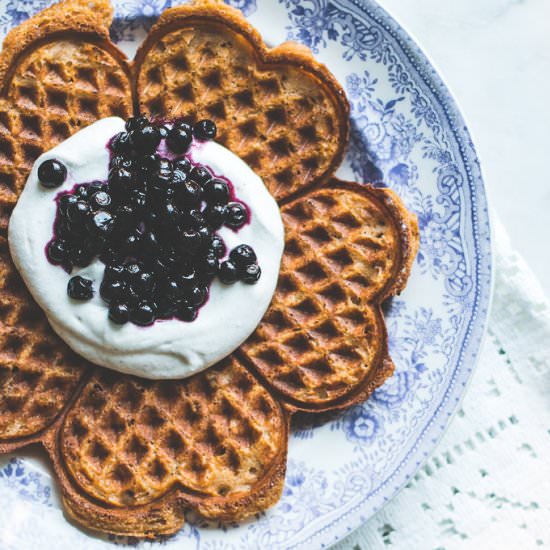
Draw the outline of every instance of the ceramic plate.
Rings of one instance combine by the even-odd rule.
[[[324,548],[337,541],[362,524],[402,487],[433,449],[456,408],[473,369],[485,327],[491,287],[491,254],[489,222],[484,188],[474,147],[453,99],[426,57],[398,24],[372,0],[230,0],[256,25],[268,43],[274,45],[289,39],[304,43],[330,68],[344,86],[351,104],[352,134],[346,160],[339,172],[342,177],[392,186],[418,216],[421,234],[421,247],[406,291],[386,307],[391,353],[397,368],[393,377],[364,404],[306,425],[295,425],[290,443],[287,476],[283,497],[274,508],[252,520],[238,525],[204,525],[191,521],[176,535],[152,546],[208,550]],[[16,456],[0,457],[0,545],[1,549],[48,547],[84,550],[131,542],[123,538],[103,538],[83,531],[65,520],[54,481],[42,457],[23,450]],[[113,37],[130,55],[158,14],[171,5],[170,0],[117,0]],[[0,0],[0,35],[49,3],[45,0]]]

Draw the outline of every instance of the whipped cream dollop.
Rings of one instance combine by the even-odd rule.
[[[214,364],[232,352],[254,331],[270,304],[277,282],[284,243],[284,230],[278,206],[259,177],[237,156],[215,142],[194,142],[186,156],[210,169],[214,175],[223,176],[232,182],[235,194],[250,208],[250,221],[237,232],[225,226],[216,231],[224,240],[228,252],[242,242],[253,247],[263,274],[255,285],[239,282],[226,286],[216,278],[211,284],[209,298],[194,322],[186,323],[177,319],[159,320],[146,328],[130,323],[118,326],[108,319],[106,304],[98,293],[105,265],[97,258],[86,268],[74,268],[70,274],[48,261],[45,249],[52,236],[57,207],[55,198],[60,193],[72,190],[75,184],[107,179],[109,160],[108,142],[116,134],[124,130],[124,120],[114,117],[101,120],[82,130],[42,156],[36,161],[11,217],[9,227],[9,246],[15,264],[34,298],[45,312],[52,327],[73,350],[94,363],[122,372],[153,379],[180,378],[189,376]],[[38,166],[47,159],[56,159],[67,167],[67,178],[59,188],[48,189],[40,185],[37,174]],[[75,274],[94,281],[95,295],[91,300],[84,302],[75,301],[67,295],[67,283]]]

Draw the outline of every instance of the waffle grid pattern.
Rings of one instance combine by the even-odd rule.
[[[396,260],[395,242],[398,238],[396,230],[379,207],[360,193],[338,189],[323,189],[295,201],[281,209],[286,231],[286,246],[277,290],[270,309],[252,337],[243,344],[242,351],[268,382],[286,396],[307,406],[327,403],[337,399],[359,384],[369,374],[384,334],[375,311],[370,305],[373,298],[388,281]]]
[[[219,127],[217,140],[237,154],[261,176],[275,198],[281,199],[314,181],[327,170],[341,146],[337,125],[339,116],[331,97],[316,78],[302,70],[288,65],[266,70],[259,68],[251,44],[227,29],[206,29],[199,25],[189,29],[181,29],[164,35],[147,53],[140,68],[138,78],[138,93],[142,109],[154,116],[182,116],[193,121],[200,117],[212,118]]]
[[[43,429],[53,421],[73,393],[83,372],[85,362],[69,350],[57,337],[48,325],[43,313],[30,297],[23,283],[11,263],[0,262],[0,315],[2,319],[0,326],[0,444],[5,440],[33,435]],[[0,239],[0,258],[9,257],[6,240]]]
[[[284,419],[279,407],[267,391],[243,368],[234,361],[228,360],[219,366],[183,381],[150,382],[101,370],[89,380],[66,420],[62,432],[62,454],[69,469],[82,488],[92,496],[115,506],[133,506],[147,503],[165,493],[176,483],[203,496],[226,496],[249,491],[263,477],[284,445],[285,430]]]
[[[83,43],[77,45],[69,41],[58,41],[40,47],[25,58],[13,76],[7,98],[0,99],[0,388],[0,441],[36,434],[51,423],[71,397],[87,364],[69,349],[50,328],[43,313],[30,296],[12,262],[7,243],[7,229],[9,216],[35,159],[44,151],[48,150],[83,126],[100,117],[116,114],[126,115],[131,112],[127,79],[118,65],[114,65],[111,56],[97,46]]]
[[[57,41],[39,48],[27,57],[12,78],[7,100],[0,101],[0,228],[5,235],[10,210],[14,205],[36,158],[45,151],[64,140],[81,127],[85,126],[100,118],[112,115],[126,117],[132,112],[131,96],[127,77],[118,64],[114,64],[112,57],[98,46],[86,43],[76,44],[70,41]]]

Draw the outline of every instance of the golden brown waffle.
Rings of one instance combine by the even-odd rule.
[[[0,312],[0,453],[39,441],[51,456],[68,513],[85,526],[108,532],[146,537],[178,531],[189,508],[211,518],[239,519],[267,508],[280,498],[286,462],[289,415],[296,410],[320,411],[341,408],[364,399],[392,373],[380,303],[403,288],[418,246],[417,222],[391,191],[329,179],[342,157],[348,134],[348,106],[341,89],[330,73],[300,46],[287,44],[268,51],[254,29],[234,10],[216,2],[206,1],[165,12],[140,50],[133,67],[109,40],[110,6],[103,0],[66,0],[11,32],[0,55]],[[57,338],[23,286],[9,258],[6,237],[7,219],[35,157],[94,119],[112,114],[129,115],[133,95],[145,111],[168,118],[183,114],[216,119],[223,142],[244,158],[261,174],[280,203],[286,230],[286,251],[273,304],[252,338],[219,365],[182,381],[152,382],[89,367]]]
[[[236,361],[228,359],[212,369],[184,381],[149,382],[100,369],[87,383],[60,428],[58,454],[73,482],[65,487],[65,501],[70,514],[89,526],[113,532],[142,534],[149,529],[155,533],[170,532],[183,521],[183,510],[193,507],[205,516],[238,518],[263,510],[278,499],[283,484],[288,433],[287,418],[278,402]],[[143,518],[156,509],[158,518],[166,517],[164,526],[151,527]],[[103,505],[94,507],[89,497]],[[134,516],[135,507],[139,507],[139,517]]]
[[[218,126],[217,140],[243,158],[263,179],[275,198],[282,199],[334,172],[342,159],[349,129],[349,107],[341,87],[325,66],[317,62],[307,48],[294,43],[287,43],[269,50],[258,33],[236,10],[215,2],[203,2],[198,5],[188,5],[165,11],[151,31],[136,56],[135,78],[139,103],[143,112],[161,117],[212,118]]]
[[[380,306],[382,301],[402,290],[417,251],[418,237],[416,222],[393,192],[334,180],[327,185],[289,202],[282,207],[286,243],[277,290],[270,308],[254,334],[241,347],[240,354],[293,409],[320,411],[342,407],[363,400],[392,373],[393,367],[388,355],[386,329]]]
[[[7,244],[7,221],[35,158],[66,138],[76,130],[99,118],[114,114],[126,115],[131,112],[128,72],[120,55],[112,46],[108,37],[111,9],[107,1],[98,0],[94,2],[65,2],[42,12],[39,16],[15,29],[6,38],[0,60],[0,378],[0,449],[9,448],[22,438],[32,437],[48,426],[59,413],[72,395],[86,367],[85,361],[77,357],[53,332],[23,284],[11,260]]]

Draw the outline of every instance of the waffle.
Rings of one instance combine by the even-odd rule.
[[[135,75],[138,100],[142,111],[153,116],[174,118],[182,115],[192,120],[208,117],[215,121],[218,127],[217,140],[241,157],[263,180],[276,199],[282,199],[332,173],[341,162],[349,130],[349,107],[341,87],[325,66],[315,61],[309,49],[295,43],[287,43],[269,50],[255,29],[234,9],[215,2],[203,2],[197,5],[183,6],[165,11],[151,31],[136,55]]]
[[[194,510],[207,518],[237,520],[266,509],[280,498],[284,478],[290,415],[298,410],[314,412],[338,409],[363,400],[393,372],[380,303],[403,288],[419,244],[416,221],[391,191],[332,179],[347,143],[349,109],[342,90],[332,75],[301,46],[289,43],[270,50],[237,11],[211,0],[166,11],[149,34],[132,65],[107,37],[112,8],[103,0],[66,0],[10,32],[0,55],[0,305],[0,453],[39,441],[50,455],[68,514],[87,527],[111,533],[148,537],[176,532],[182,525],[185,511]],[[279,203],[286,229],[286,250],[273,303],[252,337],[231,356],[204,372],[180,381],[151,382],[92,366],[73,354],[55,335],[23,285],[9,258],[6,231],[9,215],[36,156],[99,117],[113,115],[128,116],[133,104],[146,113],[167,119],[180,115],[216,119],[221,141],[248,162],[260,174]]]
[[[65,2],[42,12],[38,17],[14,29],[6,38],[0,60],[0,382],[0,449],[6,450],[18,442],[34,437],[50,425],[70,399],[87,367],[85,361],[76,356],[54,333],[22,282],[11,260],[7,242],[7,225],[10,214],[35,159],[77,130],[99,118],[115,114],[126,116],[132,111],[128,72],[119,53],[113,49],[108,37],[111,9],[107,2],[99,0],[93,4],[86,2]]]
[[[65,469],[72,482],[65,485],[65,503],[70,515],[90,527],[108,531],[144,535],[144,524],[155,534],[174,531],[183,521],[183,510],[193,507],[206,517],[239,519],[266,508],[278,499],[283,485],[288,434],[287,416],[277,401],[256,380],[251,374],[233,359],[229,359],[197,376],[176,383],[172,381],[153,382],[113,373],[100,369],[89,379],[60,427],[57,467]],[[94,501],[103,503],[100,508]]]
[[[344,407],[363,400],[393,372],[393,366],[388,354],[386,329],[380,306],[383,300],[402,291],[419,245],[416,220],[406,211],[398,197],[390,190],[332,180],[329,184],[285,204],[281,211],[285,227],[286,241],[277,290],[267,313],[254,334],[244,343],[238,353],[282,398],[291,410],[309,410],[322,411]]]

